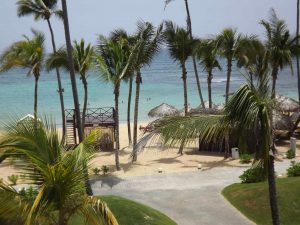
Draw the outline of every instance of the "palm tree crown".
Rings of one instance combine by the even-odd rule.
[[[17,5],[17,13],[19,17],[23,16],[32,15],[34,16],[35,20],[45,19],[46,20],[50,19],[51,15],[53,14],[61,18],[62,14],[61,10],[57,10],[56,8],[57,4],[57,0],[20,0],[16,3]]]
[[[70,218],[75,215],[79,215],[86,219],[90,224],[101,225],[107,224],[111,225],[118,224],[115,218],[106,205],[98,199],[85,194],[85,182],[88,178],[85,169],[90,168],[90,161],[93,157],[92,142],[93,136],[87,139],[72,151],[67,151],[64,144],[64,141],[60,139],[56,129],[49,121],[39,121],[38,126],[34,127],[32,122],[26,121],[21,123],[16,120],[6,126],[6,130],[0,141],[0,151],[5,150],[10,152],[9,157],[18,157],[18,163],[14,165],[25,175],[27,182],[35,185],[37,193],[29,199],[24,193],[20,193],[2,182],[0,185],[0,191],[1,199],[7,201],[7,204],[2,204],[0,208],[0,217],[10,222],[10,224],[23,224],[27,225],[34,224],[56,224],[65,225],[69,224]]]

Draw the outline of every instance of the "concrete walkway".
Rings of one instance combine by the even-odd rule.
[[[239,177],[246,168],[234,167],[219,167],[202,171],[167,174],[160,174],[152,176],[134,177],[123,179],[109,176],[93,182],[92,187],[95,195],[115,195],[124,197],[150,206],[166,214],[180,225],[247,225],[254,224],[245,217],[225,200],[220,193],[225,186],[239,181]],[[291,162],[287,160],[283,162],[276,163],[276,172],[283,173]]]

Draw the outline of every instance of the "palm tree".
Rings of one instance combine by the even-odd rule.
[[[114,225],[118,224],[114,216],[104,202],[93,196],[87,196],[85,193],[85,183],[88,178],[87,174],[84,172],[86,168],[90,168],[90,162],[94,155],[92,144],[92,136],[88,138],[72,151],[68,151],[65,147],[64,142],[59,136],[55,126],[47,120],[38,122],[36,129],[30,121],[20,123],[17,119],[6,126],[5,132],[0,141],[0,151],[9,149],[11,153],[8,157],[14,157],[17,163],[14,165],[24,176],[28,184],[34,184],[36,191],[33,191],[30,195],[25,192],[18,192],[13,188],[4,183],[0,183],[0,200],[7,203],[0,205],[0,218],[9,224],[23,224],[27,225],[36,224],[49,224],[65,225],[70,224],[71,217],[75,216],[79,216],[85,219],[89,224],[102,225]]]
[[[250,77],[250,82],[253,86],[253,78],[255,77],[259,77],[263,76],[268,68],[268,61],[267,56],[268,58],[264,44],[255,36],[246,37],[242,37],[240,41],[240,49],[237,56],[237,66],[240,68],[244,68],[249,75]]]
[[[198,92],[200,99],[202,107],[205,108],[205,106],[202,94],[201,88],[200,81],[198,73],[197,65],[195,56],[193,54],[192,56],[193,64],[195,75],[198,91]],[[185,4],[186,11],[187,15],[187,30],[190,36],[190,39],[193,39],[192,29],[192,25],[190,13],[189,7],[188,0],[184,0]],[[175,0],[173,0],[165,0],[165,8],[171,2]]]
[[[139,106],[140,86],[142,82],[142,76],[141,69],[146,66],[149,66],[156,53],[159,51],[162,40],[162,32],[163,26],[162,24],[155,30],[154,26],[150,23],[138,22],[137,26],[136,39],[139,43],[139,47],[135,63],[136,83],[135,103],[134,110],[134,118],[133,141],[133,153],[136,143],[137,145],[137,134],[138,118]],[[137,155],[134,155],[133,161],[137,161]]]
[[[65,34],[66,44],[68,56],[69,69],[73,95],[74,105],[75,111],[75,115],[78,133],[79,142],[83,142],[83,132],[81,124],[80,109],[77,90],[76,81],[73,58],[71,41],[70,34],[68,18],[68,14],[66,0],[62,0],[62,8],[63,14],[62,12],[63,17]]]
[[[280,69],[281,71],[284,67],[289,66],[291,67],[291,71],[293,72],[292,62],[293,56],[299,55],[300,51],[300,47],[297,44],[298,36],[294,37],[291,37],[285,21],[278,18],[273,8],[270,12],[270,17],[269,21],[262,20],[260,23],[263,25],[266,31],[266,35],[267,39],[265,44],[267,53],[268,54],[269,64],[272,70],[272,98],[275,98],[276,90],[276,82],[278,75]]]
[[[243,133],[255,129],[258,133],[257,137],[258,145],[255,156],[255,160],[252,166],[261,168],[268,174],[269,194],[273,225],[279,225],[279,216],[277,200],[277,195],[275,182],[274,159],[275,150],[272,146],[272,119],[273,101],[270,96],[269,85],[269,74],[265,73],[262,77],[259,77],[258,82],[256,86],[249,84],[244,85],[233,95],[225,106],[224,115],[217,116],[211,115],[204,115],[180,117],[180,116],[162,118],[156,125],[156,129],[152,132],[142,138],[138,144],[136,150],[138,152],[142,151],[149,140],[157,140],[158,137],[163,138],[166,145],[172,146],[192,141],[199,137],[199,141],[204,141],[212,143],[222,143],[228,134],[233,132],[238,133]]]
[[[167,44],[170,54],[174,61],[178,61],[181,67],[182,71],[183,86],[184,92],[184,107],[185,115],[188,111],[188,105],[187,84],[187,77],[186,62],[188,58],[189,57],[193,55],[193,49],[195,46],[196,42],[194,39],[190,39],[189,33],[183,28],[178,27],[168,20],[165,24],[166,27],[164,31],[164,37]]]
[[[54,34],[51,23],[50,19],[52,15],[55,15],[61,18],[62,14],[61,10],[56,10],[57,0],[20,0],[16,3],[19,9],[17,9],[19,18],[20,17],[24,16],[33,15],[36,21],[41,19],[46,20],[51,36],[51,37],[53,52],[54,54],[56,51],[56,46]],[[61,109],[62,121],[63,129],[63,133],[64,135],[66,130],[65,113],[63,91],[61,80],[60,72],[58,68],[56,68],[56,72],[58,84],[58,91],[60,98]]]
[[[34,117],[37,118],[38,108],[38,83],[40,75],[41,70],[42,70],[45,51],[44,47],[44,43],[45,39],[44,34],[35,30],[32,30],[33,36],[32,40],[28,36],[24,36],[25,40],[16,42],[11,45],[0,57],[0,71],[2,72],[18,67],[24,68],[29,70],[27,75],[33,75],[35,79],[34,98]]]
[[[212,91],[211,84],[213,77],[212,71],[216,68],[220,70],[222,70],[217,58],[216,45],[216,44],[215,40],[200,40],[199,45],[196,50],[196,55],[200,61],[200,63],[206,72],[207,72],[208,76],[207,75],[208,90],[209,108],[212,108]]]
[[[127,41],[123,39],[116,40],[112,40],[104,37],[105,36],[99,36],[99,43],[97,47],[96,65],[99,69],[102,79],[106,82],[110,82],[113,86],[113,91],[115,98],[115,121],[116,125],[115,132],[116,145],[115,154],[116,169],[120,171],[119,152],[120,147],[119,136],[119,100],[120,88],[121,82],[131,75],[133,67],[133,61],[135,56],[136,46],[131,51],[131,53],[128,57],[127,45]]]
[[[82,129],[84,133],[85,120],[88,100],[88,86],[87,77],[88,77],[87,73],[91,68],[94,58],[94,48],[89,44],[86,45],[83,39],[79,43],[75,40],[73,47],[73,54],[74,66],[75,72],[79,74],[84,88],[84,101],[82,115]],[[61,48],[55,53],[50,55],[46,63],[46,67],[51,70],[56,68],[63,67],[68,70],[69,70],[67,49]]]
[[[124,46],[124,49],[126,49],[128,55],[130,54],[130,51],[133,46],[136,42],[136,38],[133,36],[128,35],[126,31],[122,29],[118,29],[112,32],[111,33],[109,39],[113,40],[114,41],[118,41],[122,39],[124,40],[122,41],[126,41],[126,48]],[[129,77],[124,80],[129,84],[128,96],[127,113],[127,123],[128,137],[129,145],[133,144],[132,143],[131,130],[131,118],[130,120],[131,114],[131,105],[132,93],[133,79],[135,74],[133,73],[132,72],[132,76]]]
[[[219,50],[220,55],[226,58],[227,62],[227,78],[226,85],[225,100],[226,104],[228,102],[230,87],[230,83],[232,68],[232,64],[237,55],[237,52],[239,45],[241,37],[241,34],[238,34],[237,31],[231,28],[227,28],[222,31],[220,35],[217,36],[217,44],[220,51]]]
[[[298,93],[299,103],[300,101],[300,67],[299,56],[297,56],[297,69],[298,85]],[[297,20],[296,25],[297,23],[296,33],[297,38],[299,35],[299,14],[300,0],[297,0]],[[297,39],[296,44],[299,45],[299,39]]]

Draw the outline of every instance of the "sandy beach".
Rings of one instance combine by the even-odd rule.
[[[120,161],[122,169],[121,171],[115,171],[115,161],[114,152],[100,152],[96,154],[96,158],[92,162],[92,168],[105,165],[109,167],[109,175],[114,176],[121,177],[140,176],[157,174],[160,167],[164,173],[174,173],[179,172],[194,171],[198,170],[198,165],[201,164],[203,170],[207,170],[215,167],[228,166],[234,166],[245,167],[250,165],[240,164],[238,160],[234,160],[230,158],[225,160],[222,154],[221,155],[203,152],[199,152],[196,141],[188,146],[184,150],[184,155],[177,154],[178,150],[177,148],[169,148],[165,147],[160,143],[152,143],[148,146],[145,149],[140,155],[139,153],[137,162],[133,163],[132,164],[130,156],[132,151],[132,147],[128,146],[127,125],[122,123],[120,126],[120,143],[121,147],[120,154]],[[18,173],[11,165],[12,164],[11,160],[7,160],[0,165],[0,178],[7,180],[7,176]],[[289,149],[289,141],[281,141],[277,147],[279,155],[279,159],[281,159],[283,154]],[[300,149],[300,141],[297,141],[297,150]],[[142,123],[138,125],[145,126],[147,123]],[[143,132],[139,131],[139,136],[140,138]],[[93,173],[91,170],[91,174],[93,178]]]

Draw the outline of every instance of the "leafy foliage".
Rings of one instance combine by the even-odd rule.
[[[251,168],[244,171],[242,175],[238,177],[242,180],[242,183],[254,183],[261,182],[265,180],[266,180],[266,176],[264,171],[263,169],[259,167],[254,167],[256,168]]]
[[[295,161],[292,161],[290,166],[287,170],[287,175],[290,177],[300,176],[300,162],[296,163]]]
[[[293,149],[289,149],[286,154],[286,156],[288,159],[292,159],[295,158],[295,151]]]
[[[19,122],[16,120],[11,123],[6,125],[5,133],[0,140],[0,150],[5,149],[10,149],[11,157],[16,157],[20,159],[15,166],[26,175],[26,182],[37,185],[38,195],[33,199],[27,198],[26,193],[19,193],[9,186],[3,183],[0,186],[0,200],[9,203],[0,205],[0,217],[8,221],[19,222],[16,224],[58,224],[67,224],[71,215],[75,214],[79,214],[92,224],[96,224],[100,225],[107,224],[117,224],[116,220],[105,204],[96,198],[86,195],[85,188],[85,183],[88,179],[88,175],[85,172],[90,166],[89,162],[94,155],[92,145],[93,137],[88,138],[72,151],[67,151],[64,145],[64,141],[59,137],[55,127],[48,121],[39,121],[36,127],[32,122]]]
[[[242,153],[240,156],[240,163],[245,164],[247,164],[251,162],[253,157],[252,156],[251,154],[246,153]]]
[[[11,174],[13,175],[8,176],[7,178],[11,183],[12,185],[16,185],[19,178],[19,176],[17,175]]]

